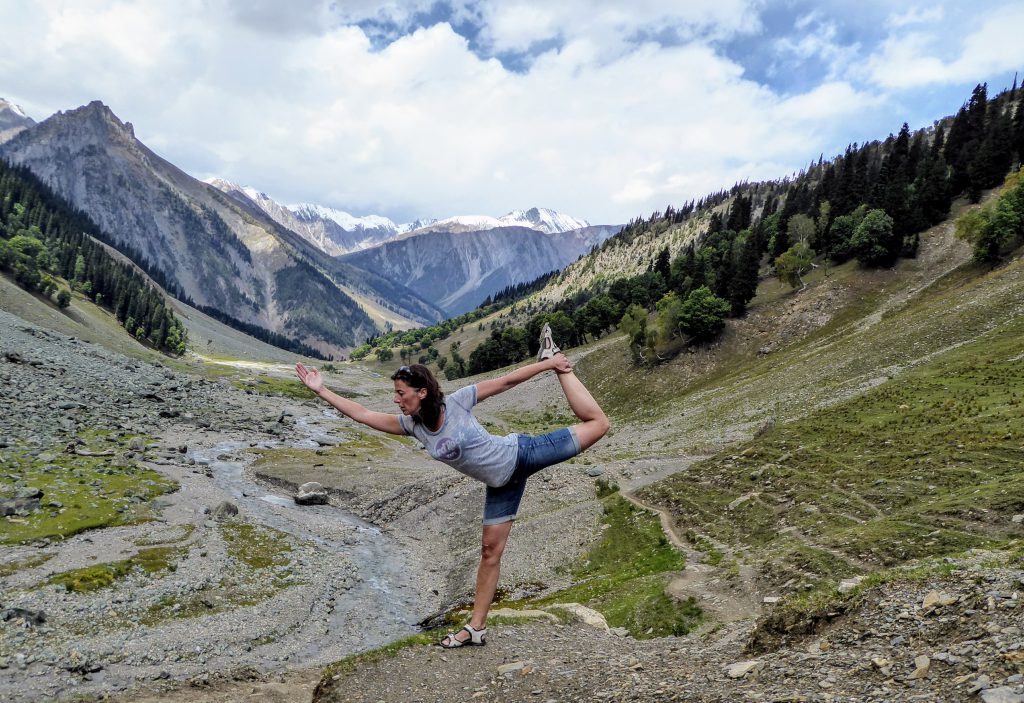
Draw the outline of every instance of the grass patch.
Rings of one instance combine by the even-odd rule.
[[[220,524],[222,536],[226,544],[229,557],[244,564],[253,570],[273,569],[275,567],[286,567],[290,563],[291,543],[286,534],[273,529],[242,522],[226,522]]]
[[[159,572],[176,570],[176,557],[180,556],[181,550],[168,547],[158,547],[141,550],[129,559],[86,567],[57,574],[46,581],[46,585],[63,585],[69,592],[84,593],[108,587],[116,581],[134,574],[154,574]]]
[[[232,380],[232,384],[242,390],[265,396],[276,396],[287,397],[302,400],[309,400],[316,397],[307,387],[296,378],[288,379],[266,374],[260,374],[255,377],[249,376]]]
[[[230,565],[217,583],[201,591],[180,595],[167,595],[150,607],[142,621],[149,626],[172,619],[195,618],[235,608],[258,604],[285,589],[303,583],[293,577],[290,566],[294,549],[290,536],[273,529],[242,522],[219,523],[221,537],[224,541]]]
[[[957,553],[973,547],[993,547],[1021,534],[1024,528],[1009,521],[1012,515],[1024,512],[1024,432],[1024,364],[1020,363],[1020,340],[1024,335],[1024,319],[1014,318],[970,344],[959,346],[858,396],[792,422],[780,423],[770,432],[719,454],[643,491],[643,498],[670,509],[677,524],[730,544],[749,546],[764,562],[761,575],[775,585],[794,580],[801,583],[829,582],[868,569],[896,566],[908,560]],[[755,495],[731,511],[726,506],[742,495]]]
[[[50,560],[54,555],[50,554],[48,555],[36,555],[21,559],[0,564],[0,578],[10,576],[22,570],[34,568],[43,564]]]
[[[552,595],[503,604],[515,608],[537,608],[557,603],[580,602],[602,613],[612,627],[625,627],[636,639],[686,634],[702,620],[701,611],[692,598],[680,603],[667,596],[665,591],[670,575],[685,568],[685,558],[668,543],[657,517],[616,495],[604,499],[603,531],[600,540],[571,571],[575,584]]]
[[[723,561],[725,554],[720,550],[706,537],[697,533],[692,529],[688,529],[685,534],[686,540],[699,551],[704,553],[706,563],[713,566],[717,566]]]
[[[36,487],[44,492],[39,508],[24,516],[10,516],[0,521],[0,544],[27,543],[42,539],[63,539],[86,530],[142,522],[153,518],[153,512],[149,504],[156,497],[178,490],[177,483],[130,460],[124,460],[117,456],[82,456],[65,452],[63,447],[39,451],[22,448],[9,449],[2,455],[4,470],[0,477],[0,497],[13,496],[22,487]],[[96,452],[113,449],[117,453],[123,452],[130,437],[123,437],[113,441],[103,440],[103,444],[94,448]]]

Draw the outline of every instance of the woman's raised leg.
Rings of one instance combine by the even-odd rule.
[[[573,412],[583,423],[572,426],[583,450],[589,448],[606,434],[609,428],[609,423],[607,417],[591,394],[577,376],[571,371],[558,373],[558,380]]]

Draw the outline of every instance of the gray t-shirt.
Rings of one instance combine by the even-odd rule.
[[[411,416],[399,415],[399,421],[405,433],[414,436],[421,442],[432,457],[449,465],[459,471],[492,487],[498,487],[507,483],[515,468],[518,454],[518,441],[516,433],[501,437],[489,434],[473,416],[471,410],[477,401],[477,388],[473,385],[459,389],[446,397],[444,422],[437,432],[431,432],[421,423],[415,422]]]

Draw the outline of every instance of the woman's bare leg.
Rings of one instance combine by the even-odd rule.
[[[476,630],[483,629],[486,625],[487,616],[495,595],[500,573],[500,562],[514,521],[483,526],[481,558],[477,576],[473,610],[469,624]],[[462,642],[469,638],[466,632],[461,630],[453,636]]]
[[[575,374],[571,371],[566,373],[558,373],[558,380],[573,412],[583,423],[572,426],[583,450],[589,448],[606,434],[609,428],[609,423],[607,417],[591,394]]]

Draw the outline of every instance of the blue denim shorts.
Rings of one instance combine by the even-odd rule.
[[[547,467],[562,462],[581,453],[581,446],[573,428],[564,428],[540,436],[518,435],[518,452],[516,466],[511,477],[507,483],[499,487],[487,486],[483,519],[483,525],[497,524],[515,520],[528,478],[535,473]]]

